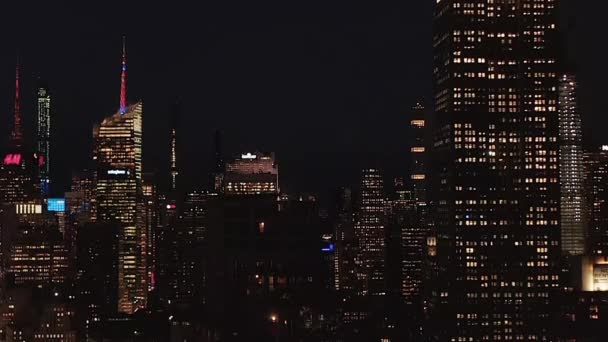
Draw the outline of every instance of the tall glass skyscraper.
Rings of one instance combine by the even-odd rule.
[[[435,322],[426,333],[442,340],[466,341],[477,340],[549,340],[548,329],[553,307],[551,293],[560,286],[560,204],[558,120],[559,76],[558,71],[559,35],[558,31],[557,0],[439,0],[435,2],[434,43],[435,136],[433,166],[433,217],[437,236],[436,277],[429,308]]]
[[[143,109],[141,101],[131,105],[126,105],[126,67],[125,54],[123,49],[123,60],[120,109],[113,115],[103,120],[93,131],[95,147],[94,159],[97,163],[97,185],[96,190],[97,222],[119,224],[118,263],[118,312],[132,313],[139,309],[145,308],[147,304],[147,278],[148,240],[144,217],[144,208],[142,186],[142,123]]]
[[[565,74],[561,76],[559,90],[559,121],[560,155],[561,203],[561,219],[562,251],[569,255],[581,255],[585,253],[585,238],[584,197],[583,188],[584,178],[581,118],[577,103],[577,82],[574,74]]]

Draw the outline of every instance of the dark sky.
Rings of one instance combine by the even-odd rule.
[[[285,2],[268,4],[261,2],[138,1],[58,1],[2,1],[0,12],[0,114],[0,135],[7,136],[11,119],[14,69],[16,50],[20,50],[23,67],[23,110],[31,131],[33,127],[35,79],[39,76],[47,80],[52,88],[54,111],[53,171],[61,189],[72,170],[85,167],[90,159],[92,125],[118,109],[121,37],[124,32],[128,40],[128,95],[130,100],[144,99],[144,168],[149,171],[163,170],[167,165],[169,112],[174,98],[181,97],[183,112],[180,128],[182,136],[182,155],[187,179],[201,181],[211,164],[212,134],[217,127],[224,131],[227,153],[255,149],[275,151],[280,162],[282,183],[287,190],[307,190],[320,191],[354,181],[360,166],[376,159],[392,174],[406,170],[408,110],[418,98],[431,99],[431,50],[432,1],[413,0],[387,4],[376,2]],[[608,123],[598,94],[607,94],[606,51],[597,48],[593,33],[600,32],[600,13],[588,5],[571,11],[576,23],[571,51],[579,59],[585,127],[603,127]],[[593,129],[593,139],[600,143],[604,132]]]

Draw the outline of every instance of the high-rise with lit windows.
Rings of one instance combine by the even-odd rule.
[[[596,151],[586,152],[583,159],[584,169],[584,195],[585,203],[584,207],[587,230],[587,250],[591,255],[602,256],[608,255],[608,146],[605,145]]]
[[[279,190],[278,179],[278,167],[275,161],[274,154],[265,154],[259,153],[248,153],[244,154],[225,165],[225,173],[223,183],[225,195],[249,195],[272,194],[278,194]]]
[[[426,207],[427,195],[426,164],[426,152],[427,154],[426,137],[427,121],[425,115],[426,114],[425,107],[418,102],[412,109],[413,114],[410,121],[410,128],[409,132],[411,160],[410,161],[410,182],[413,196],[417,206],[422,207]]]
[[[577,103],[577,82],[574,74],[565,74],[560,77],[559,94],[559,121],[560,155],[561,203],[561,217],[562,251],[569,255],[582,255],[585,251],[585,230],[583,182],[584,177],[581,118]]]
[[[355,291],[358,295],[369,296],[386,295],[385,271],[386,255],[386,241],[385,226],[386,222],[385,211],[385,199],[383,179],[379,170],[375,168],[362,169],[361,177],[360,200],[353,231],[358,242],[358,248],[355,263],[358,284]]]
[[[433,216],[437,237],[436,271],[429,309],[433,319],[426,333],[442,340],[466,341],[477,340],[547,340],[553,292],[560,285],[560,202],[558,121],[559,77],[558,56],[559,44],[557,0],[438,0],[435,5],[434,28],[434,48],[435,134],[432,175],[433,181]]]
[[[147,304],[147,274],[148,245],[147,230],[145,226],[142,187],[142,121],[143,109],[141,101],[131,105],[126,104],[126,58],[123,44],[123,59],[121,81],[120,107],[117,113],[104,119],[93,131],[95,147],[94,158],[97,164],[96,209],[97,221],[103,223],[116,223],[120,224],[118,251],[118,312],[132,313],[139,309],[145,308]]]
[[[51,99],[48,87],[45,82],[41,82],[38,88],[37,95],[37,149],[36,149],[39,171],[39,176],[41,191],[44,196],[48,196],[50,188],[50,155],[51,143],[50,139],[51,127]]]

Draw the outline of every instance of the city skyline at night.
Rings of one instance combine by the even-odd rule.
[[[368,342],[529,340],[534,341],[601,341],[607,339],[608,304],[608,142],[599,128],[608,123],[601,113],[606,67],[593,36],[597,15],[574,0],[442,0],[384,5],[244,5],[232,7],[217,3],[192,5],[119,3],[85,4],[67,2],[28,8],[20,3],[7,5],[14,17],[0,22],[18,27],[0,54],[0,126],[0,341],[161,342],[279,341]]]

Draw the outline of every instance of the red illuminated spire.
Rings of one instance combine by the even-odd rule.
[[[126,88],[126,72],[127,68],[126,63],[126,38],[127,37],[123,36],[122,62],[121,82],[120,101],[120,108],[119,110],[121,114],[125,114],[127,111]]]
[[[19,70],[20,72],[19,60],[16,67],[15,91],[14,106],[14,126],[12,134],[12,141],[16,146],[20,146],[23,138],[22,133],[22,119],[20,109],[20,75]]]

